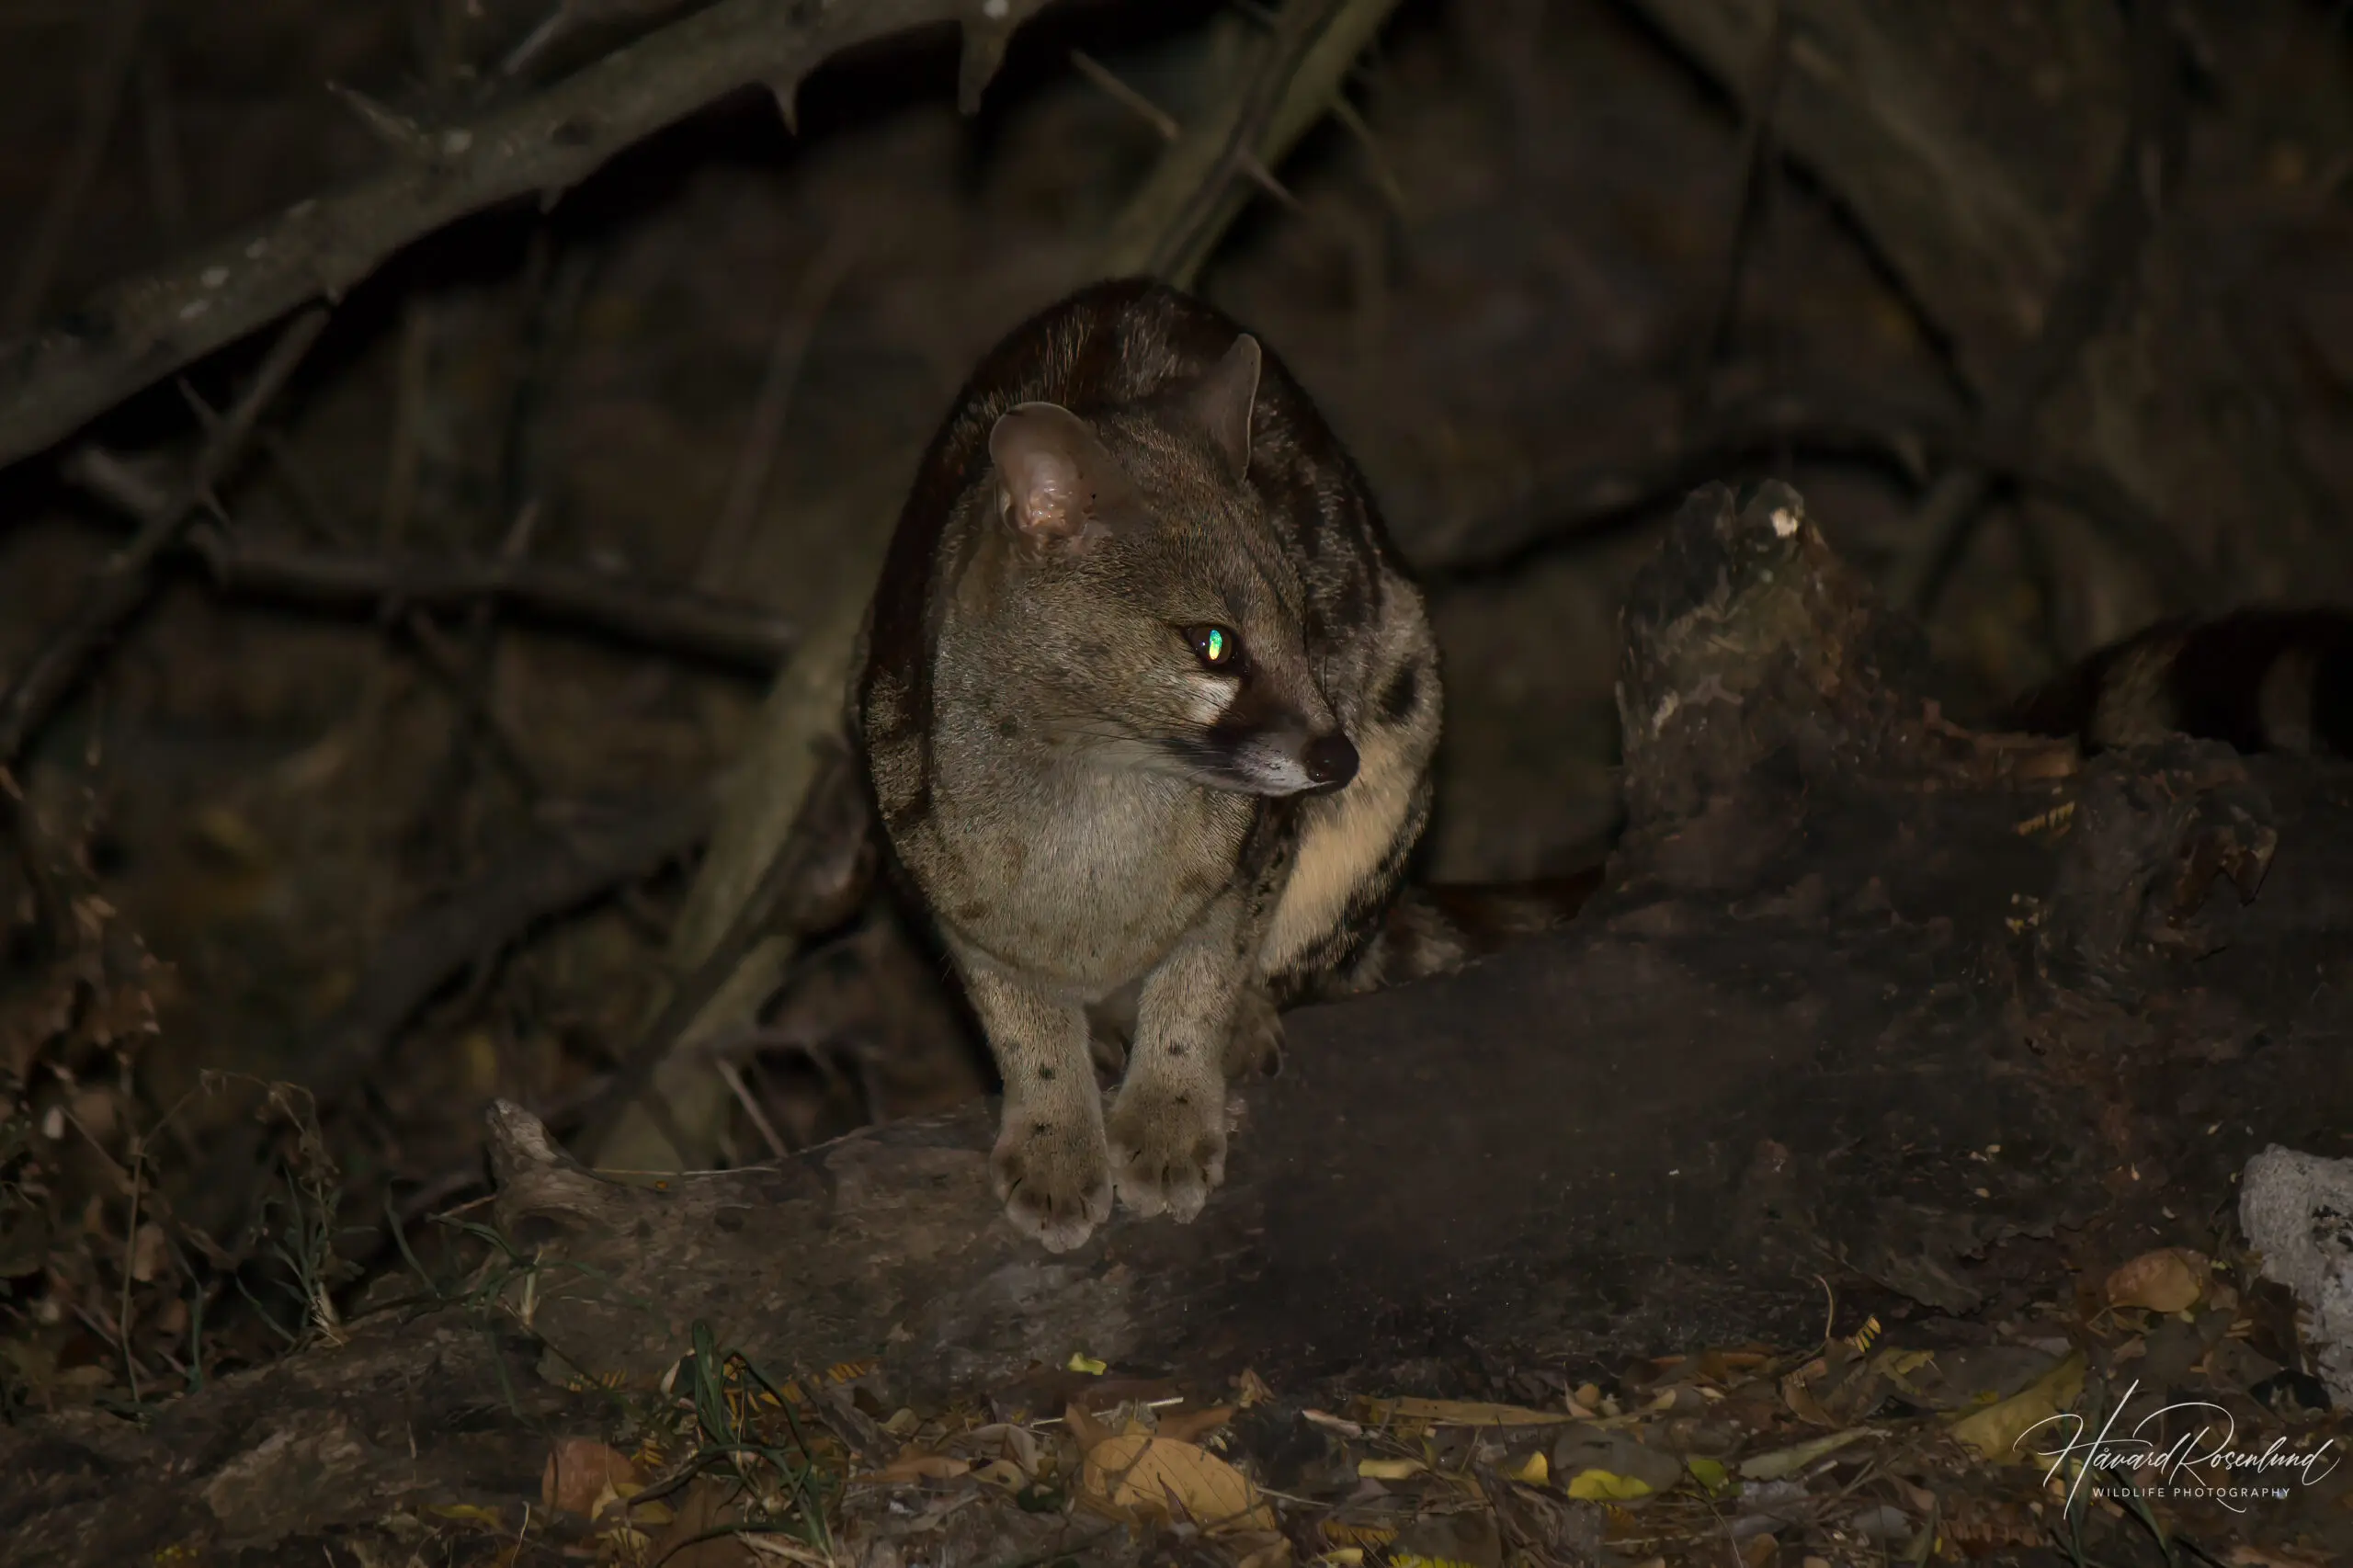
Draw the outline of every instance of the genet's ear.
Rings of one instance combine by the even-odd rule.
[[[1261,349],[1255,337],[1245,334],[1238,335],[1222,358],[1202,376],[1190,393],[1192,414],[1207,432],[1214,448],[1225,459],[1234,480],[1246,474],[1250,449],[1252,415],[1261,370]]]
[[[1108,505],[1124,493],[1129,483],[1120,466],[1083,421],[1057,404],[1028,402],[1005,412],[994,425],[988,445],[998,480],[1000,514],[1023,535],[1042,540],[1076,540],[1103,519]]]

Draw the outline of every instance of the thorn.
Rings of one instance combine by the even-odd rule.
[[[428,158],[433,151],[433,142],[415,120],[399,113],[350,87],[329,80],[326,89],[351,108],[365,125],[381,142],[405,156]]]
[[[1131,110],[1151,126],[1163,141],[1173,142],[1178,139],[1182,130],[1178,122],[1142,94],[1121,79],[1082,50],[1074,49],[1070,55],[1071,62],[1080,73],[1114,100]]]
[[[966,16],[961,26],[962,42],[958,97],[960,113],[969,117],[978,112],[984,90],[1000,67],[1012,30],[1009,0],[982,0],[978,17]]]
[[[771,81],[768,85],[777,105],[781,119],[789,133],[798,137],[797,102],[798,78]]]

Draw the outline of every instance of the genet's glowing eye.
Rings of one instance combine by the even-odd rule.
[[[1238,667],[1241,653],[1238,638],[1232,631],[1219,625],[1206,624],[1188,629],[1187,635],[1199,661],[1205,667],[1222,670]]]

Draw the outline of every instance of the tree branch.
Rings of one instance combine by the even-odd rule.
[[[0,464],[44,449],[120,400],[313,299],[339,297],[406,244],[455,220],[521,195],[550,199],[588,176],[616,152],[739,88],[766,84],[782,97],[827,58],[851,46],[952,20],[998,35],[1040,10],[1048,0],[1009,0],[1004,16],[985,19],[979,0],[837,0],[821,6],[796,0],[724,0],[681,18],[536,95],[472,121],[425,132],[417,149],[369,180],[296,203],[265,222],[204,248],[153,274],[113,287],[65,324],[0,347]]]

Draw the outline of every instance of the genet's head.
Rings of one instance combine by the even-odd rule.
[[[1001,590],[1028,644],[1013,665],[1040,687],[1035,708],[1049,730],[1115,764],[1176,773],[1211,788],[1270,797],[1340,789],[1354,777],[1358,758],[1318,686],[1303,630],[1303,589],[1264,494],[1247,481],[1261,350],[1245,334],[1203,375],[1145,403],[1084,418],[1052,403],[1020,403],[999,417],[990,435],[996,520],[1011,549]]]

